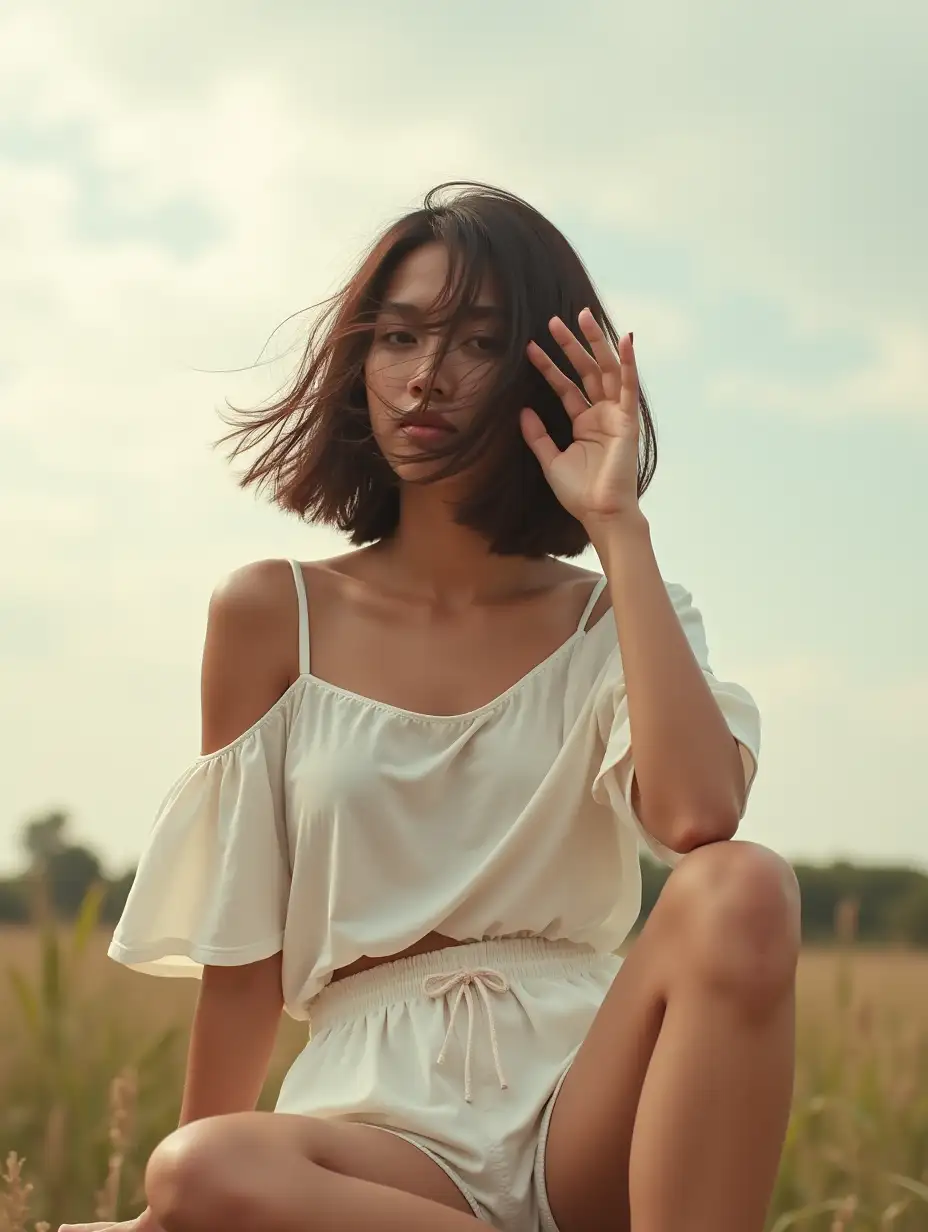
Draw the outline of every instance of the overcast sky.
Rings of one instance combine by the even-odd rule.
[[[374,233],[445,178],[483,178],[529,197],[581,251],[621,330],[634,330],[642,377],[660,428],[661,462],[646,504],[664,577],[687,585],[704,613],[715,672],[750,687],[764,712],[762,765],[743,833],[794,857],[928,862],[928,802],[923,763],[928,728],[928,493],[928,303],[926,123],[928,119],[928,7],[920,0],[747,5],[731,0],[663,0],[633,7],[608,0],[443,3],[208,0],[73,4],[4,0],[0,31],[0,869],[16,865],[18,829],[31,814],[61,806],[113,870],[135,861],[162,793],[199,750],[198,669],[209,592],[236,565],[267,556],[319,557],[342,549],[339,539],[256,503],[209,444],[221,430],[217,407],[260,399],[287,378],[301,334],[299,318],[274,338],[275,364],[249,371],[274,327],[333,290]]]

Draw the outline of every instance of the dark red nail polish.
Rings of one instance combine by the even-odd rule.
[[[630,340],[633,345],[634,341],[634,336],[633,332],[630,332],[629,335]]]

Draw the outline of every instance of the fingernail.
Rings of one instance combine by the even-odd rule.
[[[630,340],[633,345],[634,341],[634,333],[630,331],[629,336]]]

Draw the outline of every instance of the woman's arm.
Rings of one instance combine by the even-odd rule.
[[[617,350],[587,307],[577,317],[584,343],[561,318],[551,318],[550,333],[582,380],[582,390],[534,340],[529,344],[527,356],[560,398],[572,424],[573,442],[563,451],[556,445],[535,410],[522,411],[522,432],[560,503],[584,525],[608,579],[623,665],[635,768],[632,803],[644,829],[671,851],[681,852],[734,835],[745,803],[745,781],[741,753],[690,646],[664,584],[652,550],[649,525],[639,505],[641,397],[632,333],[620,337]]]
[[[115,956],[131,965],[148,960],[147,950],[162,946],[165,932],[176,941],[178,956],[202,945],[211,952],[224,947],[230,954],[247,952],[249,942],[259,942],[262,954],[275,925],[283,878],[282,853],[269,852],[265,843],[276,842],[276,818],[263,815],[281,793],[259,772],[253,790],[236,797],[235,784],[228,800],[223,801],[221,759],[217,759],[218,781],[209,800],[202,780],[192,799],[174,800],[160,819],[169,825],[148,865],[148,880],[129,926],[128,945],[114,940]],[[261,561],[237,570],[215,588],[210,601],[201,674],[202,722],[201,750],[204,755],[219,753],[257,723],[280,698],[298,671],[298,624],[292,572],[287,561]],[[265,958],[235,965],[205,965],[191,1032],[180,1120],[182,1125],[225,1113],[254,1110],[265,1079],[283,1007],[281,950]],[[191,857],[203,866],[192,874],[192,883],[162,910],[158,906],[161,879]],[[137,1218],[107,1226],[125,1232],[164,1232],[148,1207]],[[71,1232],[99,1232],[103,1224],[61,1225]],[[231,926],[236,943],[224,945],[223,932]],[[260,901],[254,911],[247,898],[252,891]],[[203,859],[203,844],[212,840],[213,851]],[[235,818],[224,817],[225,806],[239,810]],[[256,933],[249,935],[249,917],[256,918]],[[179,803],[180,815],[172,820],[169,810]],[[264,772],[275,777],[278,772],[267,764]]]
[[[253,1110],[260,1095],[273,1050],[282,1010],[281,971],[282,953],[277,953],[269,958],[243,966],[205,968],[191,1032],[180,1124],[224,1113]]]
[[[745,788],[743,764],[739,750],[676,615],[654,555],[648,523],[641,513],[622,516],[593,530],[593,542],[608,580],[624,671],[635,768],[633,806],[644,828],[672,851],[681,852],[734,836],[743,811]]]
[[[201,673],[202,753],[211,753],[223,747],[260,719],[279,698],[288,685],[295,662],[298,637],[292,575],[287,561],[256,561],[235,571],[214,590],[210,603]],[[283,1004],[281,981],[282,952],[243,966],[205,966],[191,1034],[180,1124],[225,1112],[253,1110],[262,1089],[276,1037]]]

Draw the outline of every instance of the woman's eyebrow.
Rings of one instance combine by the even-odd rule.
[[[417,305],[406,302],[389,300],[384,302],[381,307],[381,313],[391,313],[404,319],[420,322],[424,320],[427,314],[424,310]],[[471,305],[466,314],[471,319],[482,320],[498,320],[502,318],[503,314],[501,309],[494,305],[482,304]]]

